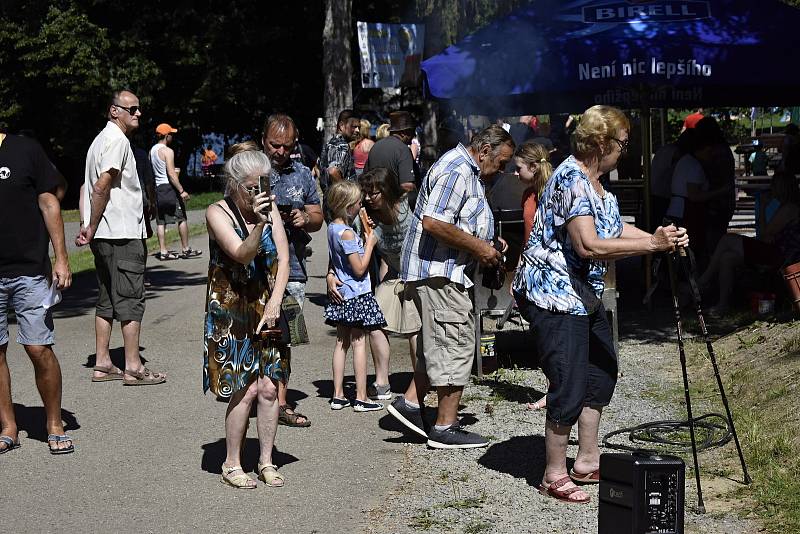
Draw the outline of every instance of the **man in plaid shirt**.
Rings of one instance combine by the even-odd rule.
[[[336,182],[343,180],[356,180],[356,174],[352,154],[349,144],[354,138],[360,124],[360,119],[351,109],[346,109],[340,112],[337,122],[337,132],[322,148],[319,165],[321,170],[320,183],[323,194],[323,210],[326,222],[330,222],[330,216],[325,199],[327,189]]]
[[[473,284],[466,274],[476,259],[484,267],[496,266],[501,260],[501,253],[492,246],[491,241],[494,236],[494,221],[481,180],[489,180],[511,160],[515,146],[511,136],[499,126],[493,125],[478,133],[467,148],[461,143],[443,155],[431,168],[422,183],[413,218],[404,242],[401,263],[401,275],[421,317],[422,328],[418,338],[417,359],[414,380],[405,395],[397,397],[387,410],[411,430],[428,438],[428,445],[435,448],[474,448],[488,445],[488,441],[480,435],[462,429],[458,423],[458,408],[464,387],[469,381],[474,356],[475,340],[473,306],[467,291]],[[425,394],[431,386],[436,387],[439,401],[436,423],[426,432],[421,410]]]

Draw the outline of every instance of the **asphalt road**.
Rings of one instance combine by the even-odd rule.
[[[378,507],[389,494],[393,474],[402,462],[403,441],[386,411],[360,414],[347,410],[332,412],[326,403],[332,392],[330,362],[334,339],[332,329],[323,324],[324,281],[327,259],[324,229],[314,237],[305,311],[312,344],[294,348],[290,396],[313,422],[309,429],[279,427],[274,458],[287,480],[284,489],[269,489],[260,482],[257,490],[235,490],[219,483],[220,466],[225,457],[224,424],[226,404],[202,393],[202,338],[207,265],[207,237],[193,237],[191,245],[205,252],[200,258],[163,262],[149,258],[147,271],[150,282],[140,350],[150,369],[168,372],[167,384],[147,387],[123,387],[121,382],[90,383],[91,369],[94,363],[94,307],[96,286],[93,274],[78,276],[55,313],[56,350],[63,372],[63,417],[77,449],[73,455],[55,456],[48,454],[43,412],[28,357],[15,341],[16,325],[11,327],[8,359],[22,447],[0,457],[0,531],[9,532],[314,532],[363,531],[368,521],[366,511]],[[401,356],[393,358],[393,389],[400,392],[410,378],[406,347],[397,339],[392,346]],[[251,419],[243,462],[245,469],[255,469],[258,452],[255,419]],[[123,366],[122,339],[116,324],[112,338],[112,354],[117,366]]]

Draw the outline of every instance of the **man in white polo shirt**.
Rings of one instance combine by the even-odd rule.
[[[144,366],[139,353],[140,328],[145,306],[144,272],[147,253],[144,239],[146,235],[141,187],[138,178],[135,159],[128,137],[138,128],[141,114],[138,97],[129,91],[122,90],[113,93],[108,109],[108,122],[103,130],[96,136],[87,153],[81,218],[84,223],[75,241],[78,246],[90,244],[94,257],[99,290],[95,321],[96,339],[96,361],[92,382],[122,380],[124,385],[148,385],[166,382],[166,375],[148,370]],[[114,366],[110,358],[109,343],[114,318],[121,323],[124,344],[125,360],[124,372]]]

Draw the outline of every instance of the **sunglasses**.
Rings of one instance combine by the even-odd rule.
[[[613,137],[611,139],[617,143],[620,149],[621,153],[626,153],[628,149],[629,145],[629,139],[627,139],[623,141]]]
[[[132,116],[136,114],[136,113],[140,111],[140,107],[138,106],[133,106],[127,107],[116,104],[111,104],[115,107],[122,109],[126,111]]]
[[[249,195],[252,197],[259,193],[259,186],[255,185],[248,187],[245,186],[240,183],[237,182],[237,186],[238,186],[242,189]]]

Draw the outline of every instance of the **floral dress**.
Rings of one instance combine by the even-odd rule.
[[[210,254],[205,317],[203,387],[205,392],[210,390],[219,397],[228,398],[239,390],[247,386],[257,377],[267,376],[276,380],[288,379],[290,368],[288,353],[279,341],[263,340],[253,335],[269,299],[277,271],[277,250],[272,237],[271,226],[266,226],[263,232],[258,254],[249,265],[243,265],[228,257],[214,239],[209,241]],[[245,238],[241,228],[235,227],[240,238]]]

